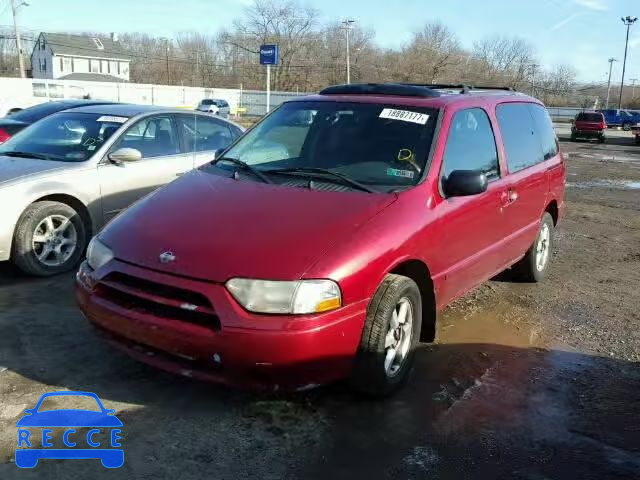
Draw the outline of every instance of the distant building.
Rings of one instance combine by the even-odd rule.
[[[130,75],[130,58],[123,50],[115,35],[110,38],[85,35],[77,35],[42,32],[38,38],[31,55],[32,73],[33,78],[42,79],[81,80],[115,82],[129,81]]]

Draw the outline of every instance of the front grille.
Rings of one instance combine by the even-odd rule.
[[[97,286],[97,293],[103,298],[128,310],[172,320],[195,324],[214,330],[220,330],[220,321],[207,297],[200,293],[151,281],[119,272],[113,272],[105,277]]]

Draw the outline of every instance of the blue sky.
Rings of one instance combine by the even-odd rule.
[[[485,35],[497,33],[520,36],[533,44],[539,57],[545,65],[568,63],[576,69],[581,80],[605,82],[609,56],[621,60],[614,67],[613,79],[620,80],[625,31],[619,17],[628,15],[640,17],[640,0],[447,0],[315,0],[308,0],[304,3],[316,8],[325,22],[349,16],[362,25],[373,28],[376,33],[375,40],[379,45],[393,47],[401,45],[410,38],[411,32],[427,22],[439,20],[454,29],[464,46],[471,47],[474,41]],[[20,22],[25,29],[36,31],[142,31],[168,37],[176,32],[191,30],[214,32],[238,17],[250,0],[29,0],[30,6],[20,10]],[[640,20],[632,30],[626,79],[640,77]],[[0,0],[0,24],[11,24],[11,17],[7,5],[9,0]]]

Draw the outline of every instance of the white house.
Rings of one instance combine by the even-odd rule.
[[[130,58],[123,50],[115,35],[110,38],[43,32],[38,38],[31,55],[32,71],[33,78],[70,80],[109,81],[118,82],[129,81]]]

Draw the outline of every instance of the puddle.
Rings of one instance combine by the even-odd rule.
[[[612,180],[598,179],[594,180],[581,182],[567,182],[565,187],[574,188],[614,188],[628,190],[640,190],[640,181],[618,180]]]
[[[542,330],[542,323],[540,319],[536,318],[527,310],[515,305],[499,305],[487,306],[485,310],[481,307],[472,312],[451,308],[444,311],[439,323],[438,342],[445,344],[489,343],[499,345],[515,347],[521,347],[542,346],[543,340],[539,337]]]

